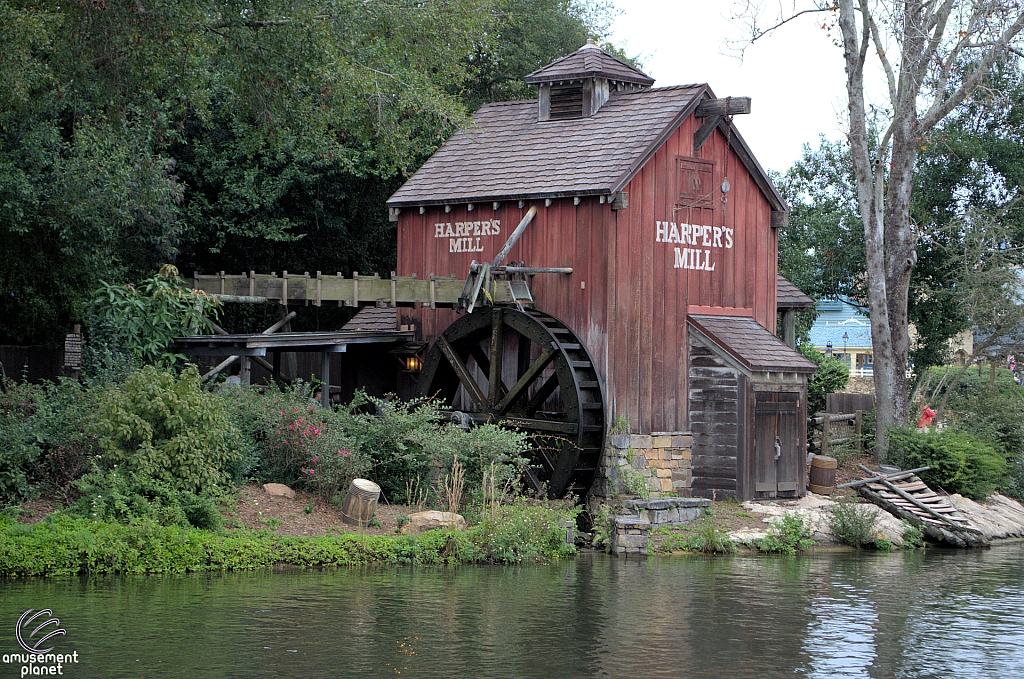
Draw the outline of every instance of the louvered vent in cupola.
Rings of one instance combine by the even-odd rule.
[[[575,83],[567,85],[552,85],[550,93],[550,109],[549,118],[553,120],[583,117],[583,105],[584,95],[582,83]]]
[[[524,80],[528,83],[538,85],[538,117],[540,121],[574,119],[595,116],[613,92],[649,88],[655,81],[645,74],[602,50],[590,39],[588,44],[575,52],[529,74]]]

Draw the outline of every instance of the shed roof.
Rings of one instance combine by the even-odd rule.
[[[621,190],[684,120],[691,116],[701,98],[715,98],[706,84],[699,84],[617,92],[591,117],[539,122],[537,101],[520,101],[485,104],[475,113],[471,124],[453,135],[386,203],[390,207],[612,194]],[[732,147],[776,211],[785,211],[789,208],[734,126],[729,136]]]
[[[532,84],[565,80],[576,80],[596,76],[649,86],[656,82],[653,78],[597,47],[591,40],[588,44],[575,52],[559,59],[531,73],[524,78],[525,82]]]
[[[777,307],[781,309],[787,308],[792,309],[812,309],[815,305],[815,301],[803,292],[795,285],[787,279],[780,275],[777,275]]]
[[[397,327],[397,317],[395,308],[364,307],[342,327],[342,330],[383,331],[395,331]]]
[[[726,352],[749,372],[801,372],[812,373],[817,369],[815,364],[750,318],[744,317],[692,315],[687,317],[690,325]]]

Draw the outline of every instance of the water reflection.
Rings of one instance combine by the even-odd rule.
[[[1024,607],[1024,544],[973,552],[820,555],[797,558],[654,558],[638,561],[596,556],[547,567],[400,568],[185,576],[60,579],[0,583],[0,630],[0,653],[16,652],[13,622],[26,608],[52,607],[69,633],[59,651],[78,651],[82,662],[66,676],[115,677],[784,677],[1008,677],[1024,675],[1024,628],[1018,614]],[[16,667],[0,665],[0,676],[18,676]]]

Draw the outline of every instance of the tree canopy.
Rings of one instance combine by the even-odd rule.
[[[183,271],[277,269],[387,272],[394,261],[394,235],[383,202],[484,100],[526,95],[518,79],[531,70],[578,48],[589,37],[601,38],[613,9],[598,0],[352,0],[306,1],[81,0],[41,5],[24,0],[0,0],[0,236],[5,246],[0,253],[0,343],[52,343],[85,315],[88,301],[101,282],[140,281],[168,261]]]

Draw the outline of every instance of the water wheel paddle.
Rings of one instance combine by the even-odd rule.
[[[453,411],[463,413],[461,420],[476,423],[496,423],[530,434],[532,458],[524,479],[537,493],[544,492],[549,498],[561,498],[568,494],[583,494],[590,488],[601,453],[605,428],[603,395],[596,369],[587,349],[571,329],[553,316],[531,309],[484,306],[457,319],[438,338],[426,356],[419,383],[420,395],[438,397]]]

